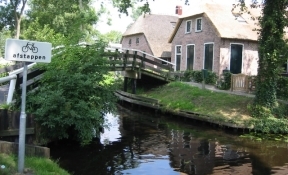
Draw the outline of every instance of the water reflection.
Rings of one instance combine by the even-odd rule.
[[[229,174],[247,175],[252,174],[258,175],[283,174],[288,174],[288,153],[287,144],[280,142],[264,141],[260,142],[243,138],[227,133],[232,131],[226,131],[208,128],[200,123],[196,123],[176,121],[162,116],[154,117],[148,115],[136,113],[120,108],[117,117],[109,114],[106,117],[110,125],[110,129],[105,131],[101,136],[100,140],[101,144],[92,144],[86,147],[79,147],[74,144],[68,146],[64,144],[58,145],[51,145],[51,154],[52,158],[57,159],[62,167],[77,175],[133,174],[142,175],[171,175],[182,174],[201,175],[212,174],[216,175]]]

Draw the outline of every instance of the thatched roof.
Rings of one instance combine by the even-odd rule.
[[[167,56],[167,52],[171,52],[171,46],[172,45],[167,42],[171,34],[174,29],[172,23],[176,23],[178,18],[177,16],[163,15],[150,14],[146,14],[139,17],[131,27],[126,30],[122,37],[133,36],[131,35],[140,34],[144,34],[149,44],[154,56],[159,57],[165,57]]]
[[[241,12],[239,7],[233,9],[233,4],[214,3],[210,1],[210,3],[206,3],[202,3],[194,4],[190,9],[185,11],[179,19],[175,28],[169,39],[169,43],[171,43],[175,35],[183,20],[190,18],[197,15],[202,15],[210,20],[218,32],[218,33],[221,38],[238,39],[257,41],[258,37],[257,32],[253,29],[259,28],[257,20],[253,20],[254,17],[259,17],[261,14],[261,8],[248,8],[249,14],[246,12]],[[237,18],[237,15],[241,16]]]

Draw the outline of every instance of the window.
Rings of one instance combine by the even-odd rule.
[[[214,58],[213,53],[214,55],[213,51],[214,45],[213,43],[207,43],[209,44],[205,44],[204,47],[204,64],[203,68],[208,70],[211,71],[212,71],[213,67],[213,56]]]
[[[129,40],[129,45],[130,47],[132,42],[130,38]]]
[[[196,21],[195,31],[198,32],[202,31],[202,18],[197,18]]]
[[[284,65],[283,63],[283,73],[288,73],[288,59],[287,61]]]
[[[136,38],[136,45],[139,45],[139,38]]]
[[[186,29],[185,33],[191,33],[191,31],[192,21],[190,20],[188,21],[186,21]]]
[[[176,68],[175,66],[176,69],[174,70],[179,71],[180,69],[181,60],[182,46],[179,46],[179,45],[175,47],[175,58]]]

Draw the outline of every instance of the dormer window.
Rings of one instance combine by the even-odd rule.
[[[136,45],[139,45],[139,38],[136,38]]]
[[[191,20],[187,20],[186,23],[186,28],[185,33],[191,33],[192,20],[191,22]]]
[[[242,14],[237,13],[233,13],[233,14],[235,18],[235,20],[237,20],[239,22],[245,22],[246,24],[246,20],[240,15]]]
[[[195,32],[201,32],[202,30],[202,18],[198,18],[197,17],[196,22],[195,26],[196,24],[195,28]]]
[[[175,28],[176,22],[170,22],[173,28]]]

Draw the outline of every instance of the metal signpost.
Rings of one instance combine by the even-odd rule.
[[[26,115],[25,111],[26,103],[26,96],[27,74],[27,66],[26,62],[35,62],[50,63],[51,61],[51,53],[52,45],[51,43],[43,42],[30,41],[24,40],[11,39],[7,39],[6,41],[5,50],[5,59],[11,61],[22,61],[26,63],[24,64],[23,77],[22,89],[21,110],[20,120],[19,137],[19,141],[18,164],[18,172],[23,174],[24,168],[25,147],[26,125]]]

